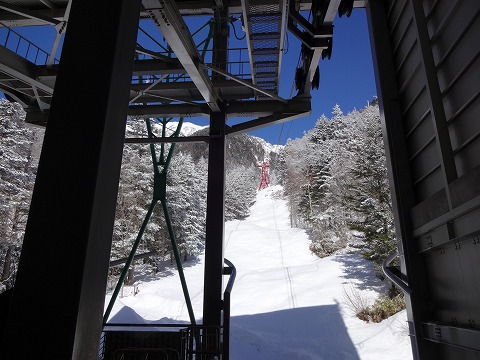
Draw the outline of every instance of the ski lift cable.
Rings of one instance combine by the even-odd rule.
[[[291,129],[293,125],[293,119],[292,121],[291,119],[289,128],[287,132],[286,138],[287,140]]]
[[[283,122],[279,133],[279,134],[277,142],[277,144],[280,144],[280,140],[283,130],[284,124]]]

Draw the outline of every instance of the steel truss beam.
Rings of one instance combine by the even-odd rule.
[[[53,94],[53,86],[43,81],[41,74],[44,73],[39,67],[29,61],[7,49],[0,46],[0,73],[4,74],[0,80],[0,89],[11,95],[27,109],[32,108],[37,108],[42,111],[49,108],[52,94]]]
[[[230,78],[234,81],[252,89],[277,100],[282,102],[286,102],[288,101],[275,94],[265,90],[249,82],[231,74],[223,70],[219,69],[214,66],[210,65],[206,65],[207,67],[213,71],[222,75]]]
[[[168,137],[146,138],[126,138],[124,143],[145,144],[151,144],[174,143],[209,143],[209,136],[189,136],[187,137]]]
[[[311,111],[300,112],[302,111],[293,111],[289,112],[279,112],[266,116],[257,118],[259,119],[249,121],[234,125],[228,130],[228,134],[242,133],[262,128],[268,126],[281,123],[292,120],[309,115]]]
[[[260,117],[259,119],[246,122],[251,125],[238,125],[236,129],[244,131],[255,128],[263,127],[285,121],[304,115],[308,115],[311,110],[311,105],[309,101],[304,101],[297,99],[292,99],[285,103],[283,101],[269,100],[260,101],[256,100],[248,101],[232,101],[227,104],[225,110],[227,118],[252,117]],[[204,104],[195,105],[185,104],[170,104],[168,105],[131,105],[129,111],[129,115],[133,116],[148,117],[209,117],[209,108]]]
[[[5,48],[0,45],[0,71],[11,76],[16,79],[28,84],[35,86],[35,87],[44,91],[49,94],[53,94],[53,87],[38,80],[42,73],[41,68],[20,56]]]
[[[28,10],[21,7],[10,4],[0,0],[0,8],[7,11],[21,16],[27,18],[39,21],[42,25],[49,24],[54,26],[59,24],[60,21],[48,16],[43,15]]]
[[[192,38],[187,26],[174,2],[162,0],[143,0],[144,7],[160,30],[162,34],[184,68],[187,72],[209,106],[215,113],[220,111],[219,103],[220,99],[214,88],[195,44]]]
[[[35,17],[31,18],[26,18],[18,14],[4,11],[5,12],[0,12],[0,21],[4,22],[8,26],[24,26],[45,25],[43,21],[37,20],[37,17],[45,17],[54,19],[60,21],[64,18],[66,4],[65,7],[57,3],[55,8],[45,9],[33,9],[28,11]],[[177,2],[177,7],[182,15],[206,15],[210,16],[214,14],[215,9],[217,5],[215,0],[192,0],[190,1],[185,1]],[[241,0],[232,0],[223,6],[228,8],[228,14],[242,14]],[[299,11],[306,11],[311,9],[312,0],[301,0],[297,2]],[[354,0],[354,8],[365,8],[366,0]],[[148,18],[149,16],[144,12],[141,13],[141,18]],[[47,0],[39,0],[46,5]]]

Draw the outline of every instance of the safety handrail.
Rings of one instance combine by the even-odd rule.
[[[222,360],[229,360],[230,330],[230,313],[231,293],[234,283],[236,276],[236,269],[232,262],[224,258],[224,262],[228,267],[224,268],[224,274],[230,275],[224,293],[224,298],[223,321],[223,355]]]
[[[212,59],[213,49],[206,49],[202,52],[204,56],[203,61],[206,65],[225,65],[227,69],[227,72],[243,79],[251,79],[251,75],[250,62],[248,56],[248,48],[238,47],[233,48],[229,48],[225,50],[219,49],[215,49],[216,52],[227,52],[229,61],[225,63],[220,63],[212,64]],[[138,60],[148,60],[155,59],[153,55],[140,52],[137,54]],[[156,55],[164,57],[172,57],[172,59],[176,59],[171,52],[157,52]],[[184,74],[179,75],[184,81],[188,81],[189,77]],[[169,78],[175,78],[171,73]],[[210,77],[211,75],[211,70],[208,70]],[[144,81],[147,77],[143,74]]]
[[[412,290],[406,282],[399,276],[399,272],[396,268],[389,266],[392,261],[398,256],[398,250],[394,250],[384,261],[382,265],[382,269],[387,278],[389,279],[396,285],[400,288],[407,294],[411,294]]]
[[[4,28],[7,30],[4,41],[3,40],[0,44],[6,48],[12,51],[18,55],[38,65],[46,65],[49,57],[49,53],[7,26],[4,23],[0,22],[0,28]],[[59,60],[55,58],[53,63],[58,64]]]
[[[150,357],[151,354],[155,359],[169,360],[180,360],[181,356],[177,350],[168,348],[125,348],[121,349],[115,350],[109,360],[123,360],[126,358],[136,358],[140,359],[140,355],[144,360]],[[172,355],[173,357],[169,356]]]

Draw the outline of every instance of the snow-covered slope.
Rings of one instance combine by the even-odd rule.
[[[290,227],[289,214],[285,201],[279,198],[280,187],[270,187],[258,193],[256,202],[251,209],[251,214],[246,220],[226,222],[225,255],[236,266],[237,278],[232,293],[231,318],[231,360],[327,359],[399,359],[403,360],[412,358],[406,324],[406,314],[402,312],[378,324],[368,324],[356,318],[345,300],[345,292],[352,292],[364,299],[373,299],[382,288],[382,284],[374,277],[372,266],[357,254],[343,254],[320,259],[310,253],[308,237],[304,231]],[[114,322],[169,322],[188,321],[188,313],[184,303],[178,275],[172,270],[141,281],[138,286],[138,294],[117,300],[110,319]],[[185,265],[185,273],[196,317],[201,320],[203,293],[203,256],[198,262]]]
[[[146,133],[146,129],[143,121],[134,121],[132,122],[127,122],[126,131],[127,134]],[[207,127],[194,124],[190,122],[184,122],[180,132],[180,136],[189,136],[196,132]],[[166,126],[167,132],[167,136],[171,135],[177,130],[178,122],[170,121]],[[151,121],[152,129],[154,134],[161,137],[162,131],[162,125],[158,123]]]
[[[182,125],[181,131],[181,135],[184,136],[189,136],[196,132],[205,128],[207,127],[194,124],[190,122],[185,121]],[[172,133],[175,131],[178,125],[178,122],[169,122],[168,127]]]
[[[262,145],[263,148],[266,154],[270,154],[272,152],[277,154],[281,153],[280,152],[284,147],[284,145],[273,145],[265,140],[261,138],[255,136],[249,135]]]

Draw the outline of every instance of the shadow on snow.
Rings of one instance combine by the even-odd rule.
[[[375,271],[373,263],[364,259],[361,254],[355,253],[348,253],[350,254],[336,255],[333,260],[342,264],[342,269],[346,275],[341,276],[349,281],[343,283],[346,284],[352,280],[356,280],[355,285],[358,289],[365,290],[374,290],[380,292],[385,286],[380,279],[375,276]]]
[[[236,316],[231,318],[231,344],[230,359],[235,360],[329,360],[360,360],[359,356],[345,326],[337,304],[291,309],[259,314]],[[110,319],[109,323],[168,324],[186,325],[186,322],[180,322],[167,318],[160,319],[156,321],[144,321],[132,308],[124,307]],[[152,327],[143,331],[155,331]]]
[[[348,333],[339,310],[338,304],[282,310],[268,313],[231,317],[231,360],[247,359],[252,360],[298,360],[302,359],[309,360],[356,360],[360,358]]]

